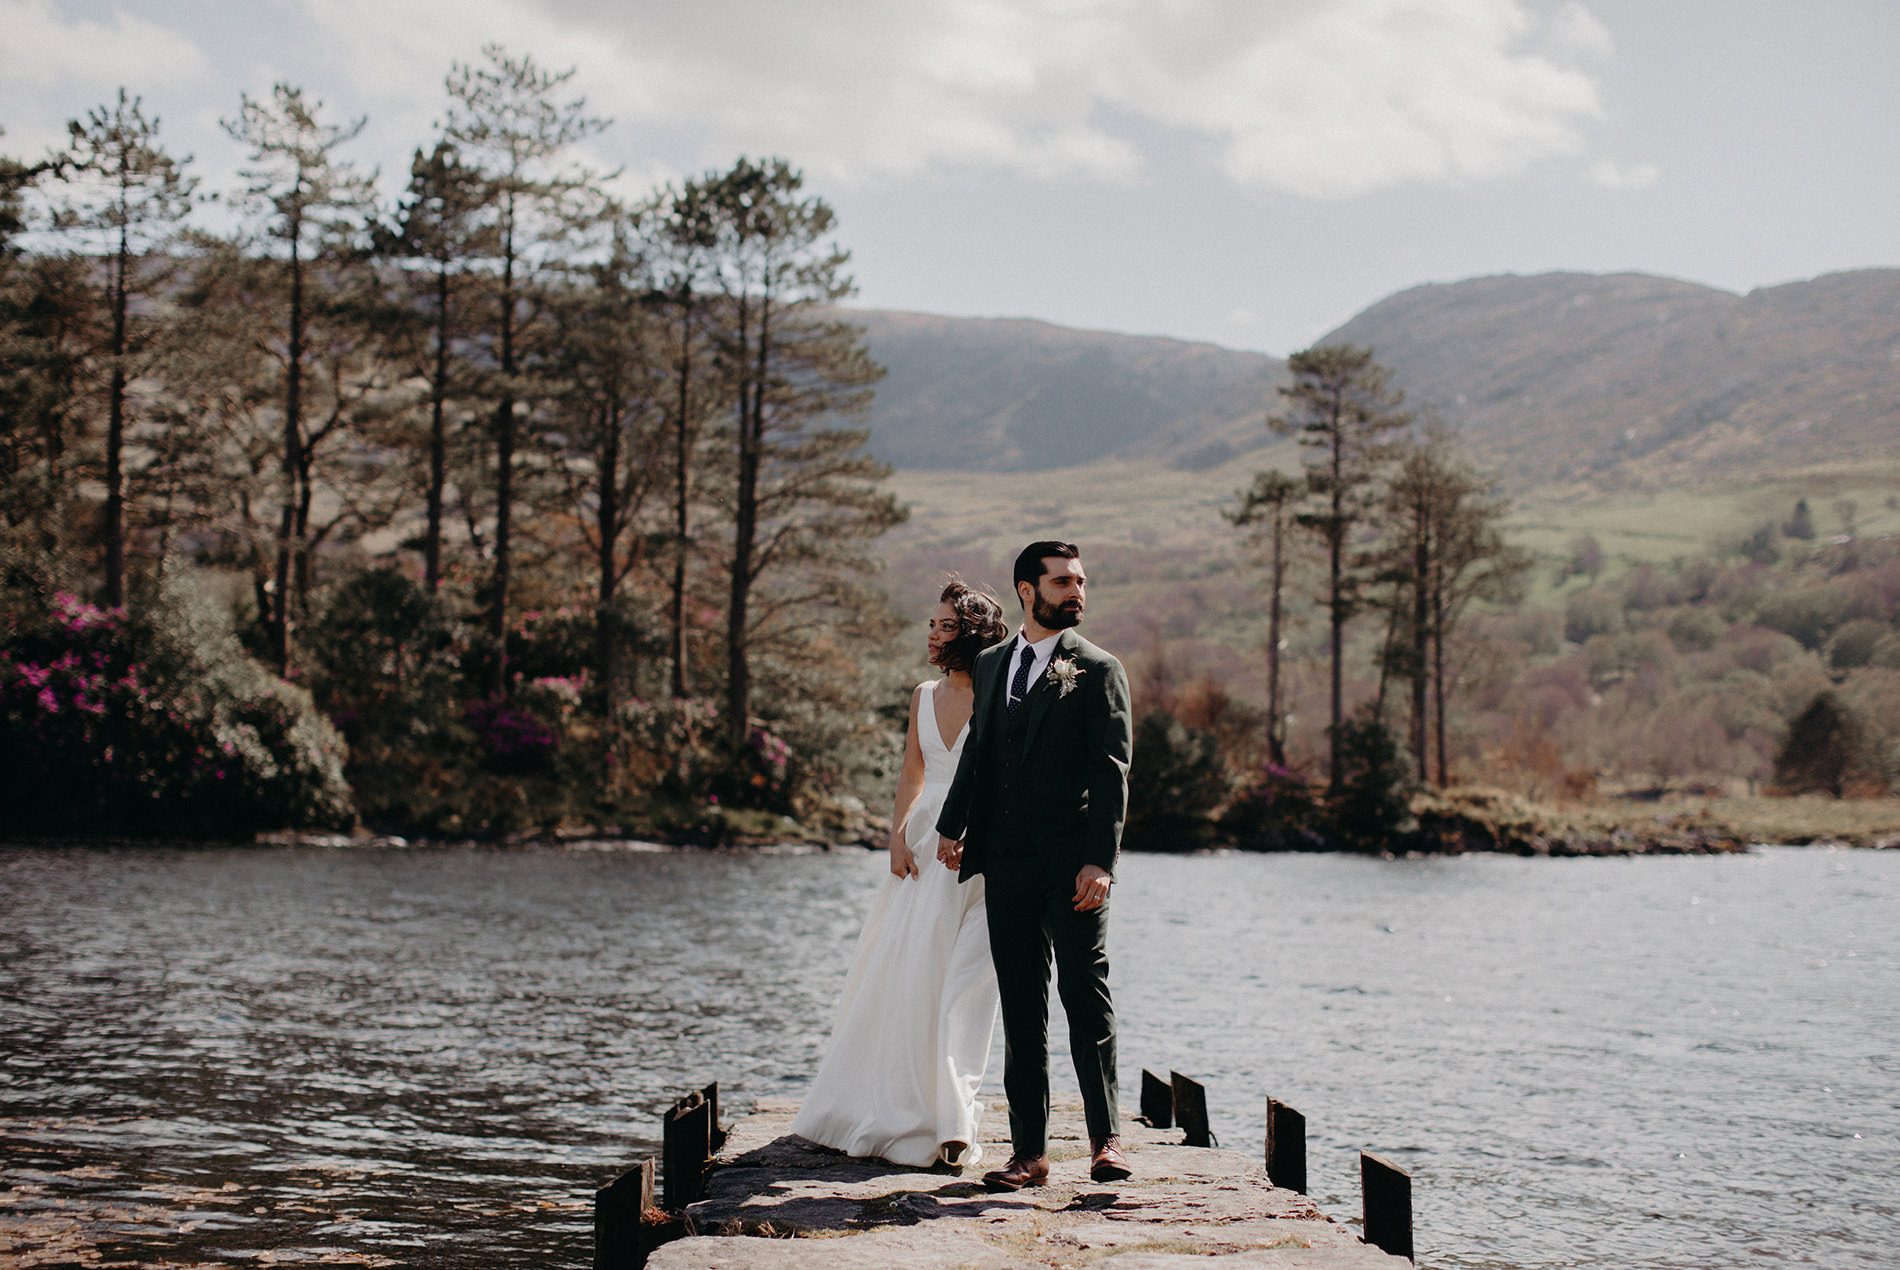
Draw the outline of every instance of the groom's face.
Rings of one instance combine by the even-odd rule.
[[[1082,621],[1086,599],[1086,576],[1079,560],[1060,557],[1046,557],[1043,561],[1044,572],[1032,595],[1024,591],[1023,597],[1029,600],[1031,618],[1045,630],[1057,631],[1077,626]]]

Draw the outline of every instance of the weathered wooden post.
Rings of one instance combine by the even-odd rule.
[[[1365,1242],[1390,1254],[1411,1259],[1413,1255],[1411,1180],[1408,1173],[1373,1153],[1363,1151],[1360,1157],[1363,1199],[1363,1237]]]
[[[716,1128],[715,1113],[717,1094],[716,1084],[682,1097],[663,1115],[662,1182],[662,1207],[676,1215],[701,1197],[706,1167],[712,1156]]]
[[[722,1150],[727,1136],[727,1131],[721,1124],[719,1114],[719,1100],[718,1083],[714,1081],[707,1084],[700,1092],[709,1106],[709,1149],[708,1158]]]
[[[593,1264],[595,1270],[640,1270],[650,1249],[642,1238],[643,1215],[653,1207],[655,1178],[654,1161],[646,1158],[607,1186],[596,1191],[594,1209],[595,1250]]]
[[[1142,1072],[1140,1101],[1141,1117],[1151,1127],[1159,1129],[1171,1128],[1173,1124],[1173,1092],[1170,1084],[1163,1081],[1151,1071],[1144,1068]]]
[[[1215,1140],[1209,1128],[1204,1087],[1200,1083],[1171,1070],[1171,1091],[1175,1123],[1184,1130],[1184,1145],[1207,1148],[1215,1145]]]
[[[1266,1099],[1265,1164],[1269,1178],[1274,1185],[1303,1194],[1307,1192],[1307,1177],[1305,1120],[1303,1114],[1270,1096]]]

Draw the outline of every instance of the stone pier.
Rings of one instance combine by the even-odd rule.
[[[1352,1232],[1322,1215],[1303,1195],[1271,1185],[1259,1161],[1236,1151],[1181,1145],[1181,1130],[1155,1130],[1126,1119],[1125,1145],[1135,1176],[1121,1183],[1097,1184],[1088,1177],[1088,1149],[1079,1107],[1059,1108],[1052,1122],[1050,1184],[1014,1193],[990,1194],[979,1176],[1007,1160],[1007,1111],[1000,1101],[985,1116],[984,1163],[963,1171],[910,1169],[845,1156],[798,1139],[789,1131],[796,1103],[768,1100],[737,1123],[713,1162],[702,1199],[687,1209],[689,1235],[655,1248],[646,1264],[654,1270],[999,1270],[1020,1267],[1102,1267],[1106,1270],[1404,1270],[1413,1263],[1361,1243]]]

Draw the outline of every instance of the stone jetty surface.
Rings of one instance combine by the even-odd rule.
[[[1079,1108],[1057,1108],[1052,1127],[1050,1184],[1014,1193],[991,1194],[979,1177],[1008,1158],[1006,1107],[999,1101],[985,1114],[984,1163],[964,1171],[908,1169],[820,1148],[790,1133],[795,1102],[763,1099],[755,1113],[738,1121],[712,1166],[704,1198],[686,1211],[694,1234],[656,1248],[647,1263],[651,1270],[854,1270],[1002,1270],[1019,1267],[1102,1267],[1106,1270],[1404,1270],[1413,1263],[1369,1246],[1319,1212],[1304,1195],[1272,1186],[1257,1158],[1236,1151],[1180,1145],[1181,1130],[1155,1130],[1126,1120],[1125,1143],[1135,1176],[1123,1182],[1099,1184],[1088,1177],[1088,1148]]]

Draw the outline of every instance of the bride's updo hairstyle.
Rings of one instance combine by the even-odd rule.
[[[952,580],[943,590],[939,601],[951,606],[957,617],[958,629],[956,636],[942,646],[936,664],[945,671],[970,671],[979,652],[1002,641],[1008,633],[1001,606],[994,598],[957,580]]]

